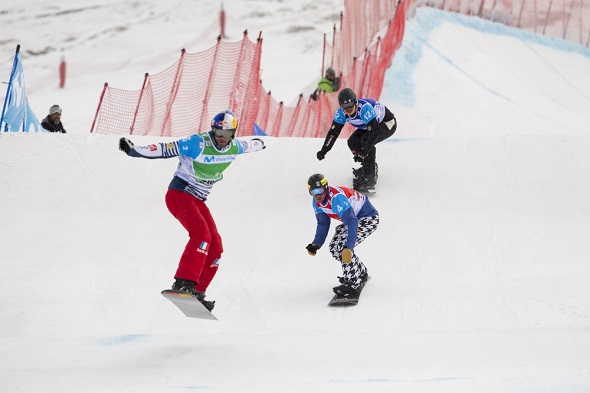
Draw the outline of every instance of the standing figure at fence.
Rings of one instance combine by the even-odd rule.
[[[396,130],[397,125],[395,116],[385,105],[371,98],[363,98],[357,99],[355,92],[349,88],[345,88],[337,95],[340,107],[335,113],[332,124],[328,132],[321,150],[317,152],[317,159],[322,161],[333,146],[346,122],[352,124],[356,129],[348,139],[348,145],[353,155],[354,161],[361,163],[361,167],[353,170],[353,188],[362,191],[374,188],[377,182],[378,172],[376,161],[376,144],[392,136]]]
[[[336,76],[335,70],[331,66],[326,70],[324,78],[323,76],[318,83],[318,86],[311,96],[312,100],[317,100],[320,92],[334,92],[338,91],[340,83],[340,78]]]
[[[237,119],[231,111],[227,110],[216,114],[211,123],[212,130],[173,142],[153,144],[146,146],[135,146],[128,138],[120,138],[119,148],[129,156],[152,159],[178,157],[180,162],[169,186],[165,199],[168,210],[183,226],[189,234],[189,240],[180,259],[172,289],[187,292],[195,297],[211,311],[215,302],[205,300],[205,293],[216,273],[223,250],[222,241],[213,218],[205,202],[212,186],[223,178],[223,173],[236,158],[240,154],[259,151],[265,148],[264,142],[257,138],[247,141],[236,139]]]
[[[49,112],[47,116],[42,120],[41,125],[45,130],[51,132],[66,133],[66,131],[62,124],[61,119],[62,110],[58,105],[54,105],[49,108]]]
[[[329,231],[331,219],[343,222],[336,227],[334,235],[329,245],[329,250],[333,258],[341,263],[343,276],[339,277],[340,285],[333,288],[334,293],[338,296],[343,297],[358,295],[368,278],[367,268],[355,253],[355,248],[376,230],[379,224],[379,217],[378,212],[366,196],[352,189],[340,186],[329,186],[327,179],[321,174],[314,174],[308,178],[308,190],[313,199],[312,206],[315,212],[317,224],[314,239],[306,248],[309,254],[314,256],[324,243]]]

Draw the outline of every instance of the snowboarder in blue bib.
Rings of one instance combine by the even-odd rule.
[[[216,114],[211,123],[212,130],[173,142],[153,144],[146,146],[136,146],[127,138],[120,138],[119,148],[129,156],[152,159],[178,157],[180,162],[167,191],[165,199],[168,210],[183,226],[189,234],[189,240],[179,262],[178,268],[174,276],[175,280],[172,289],[189,293],[198,299],[211,311],[215,302],[205,300],[205,292],[217,272],[220,257],[223,251],[222,241],[213,218],[205,202],[213,186],[223,178],[223,173],[236,158],[240,154],[259,151],[265,148],[263,141],[257,138],[247,141],[236,139],[237,119],[231,111],[227,110]]]
[[[331,218],[342,222],[336,227],[334,235],[329,245],[329,250],[333,257],[342,264],[343,277],[339,277],[340,285],[333,288],[335,294],[342,297],[348,297],[359,293],[368,278],[367,269],[356,254],[355,248],[377,229],[379,222],[378,212],[366,196],[352,189],[339,186],[330,186],[323,174],[314,174],[308,178],[308,190],[313,199],[312,204],[316,217],[317,223],[315,236],[313,240],[306,248],[310,256],[315,256],[318,250],[323,246],[329,231]]]
[[[317,152],[317,159],[322,161],[332,148],[346,122],[357,128],[349,138],[347,142],[355,161],[361,163],[361,167],[353,170],[353,188],[358,189],[374,188],[377,180],[376,149],[375,145],[393,135],[396,130],[397,125],[395,116],[385,105],[371,98],[363,98],[357,99],[355,92],[349,88],[344,88],[339,92],[338,97],[340,108],[335,112],[332,124],[328,132],[321,150]]]

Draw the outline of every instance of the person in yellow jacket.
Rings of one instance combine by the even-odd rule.
[[[325,75],[318,83],[318,87],[311,96],[312,99],[317,100],[319,92],[334,92],[338,91],[340,82],[340,78],[337,78],[335,71],[331,66],[326,71]]]

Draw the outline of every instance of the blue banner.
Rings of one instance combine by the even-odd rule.
[[[20,52],[16,52],[15,61],[4,104],[5,112],[2,117],[2,131],[20,132],[39,131],[43,131],[39,121],[30,107],[25,92],[25,87],[24,72],[21,61]]]
[[[258,136],[267,136],[267,133],[256,123],[254,123],[254,131],[253,135]]]

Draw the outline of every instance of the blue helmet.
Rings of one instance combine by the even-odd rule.
[[[235,132],[238,126],[237,119],[233,112],[229,110],[224,111],[219,113],[214,116],[211,122],[211,126],[213,131],[218,130],[231,130]]]

